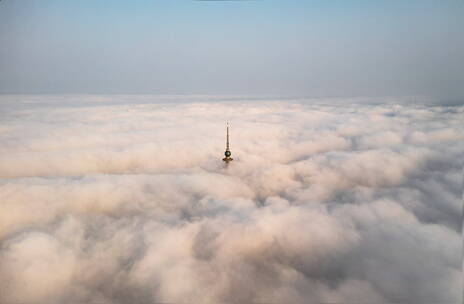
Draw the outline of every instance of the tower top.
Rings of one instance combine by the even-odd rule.
[[[229,124],[227,121],[226,134],[226,151],[229,151]]]
[[[226,128],[226,150],[224,154],[225,154],[225,158],[223,158],[223,161],[227,164],[234,159],[232,157],[231,159],[231,154],[229,146],[229,124],[227,121]]]

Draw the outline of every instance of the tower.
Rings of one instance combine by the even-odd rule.
[[[234,159],[232,158],[231,157],[231,153],[229,147],[229,125],[227,122],[226,135],[226,150],[224,154],[225,154],[225,158],[223,158],[223,161],[227,164]]]

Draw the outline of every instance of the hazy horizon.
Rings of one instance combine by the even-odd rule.
[[[464,19],[464,6],[462,1],[452,0],[439,1],[423,0],[399,1],[314,1],[292,0],[283,2],[275,0],[259,1],[155,1],[142,0],[136,2],[91,0],[75,1],[41,0],[13,1],[0,1],[0,93],[40,94],[257,94],[302,95],[314,97],[391,96],[405,96],[418,95],[447,100],[458,100],[464,98]]]

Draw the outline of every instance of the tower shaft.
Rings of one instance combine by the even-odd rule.
[[[229,125],[227,122],[226,133],[226,150],[224,154],[225,154],[225,158],[223,158],[223,161],[227,164],[234,159],[232,157],[231,159],[231,154],[229,144]]]

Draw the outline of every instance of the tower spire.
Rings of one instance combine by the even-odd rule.
[[[227,164],[234,159],[232,157],[231,159],[231,154],[229,146],[229,124],[227,121],[226,134],[226,150],[224,154],[225,154],[225,158],[223,158],[223,161]]]
[[[227,121],[227,126],[226,131],[227,129],[226,134],[227,132],[226,139],[227,137],[226,142],[226,151],[229,151],[229,124]]]

